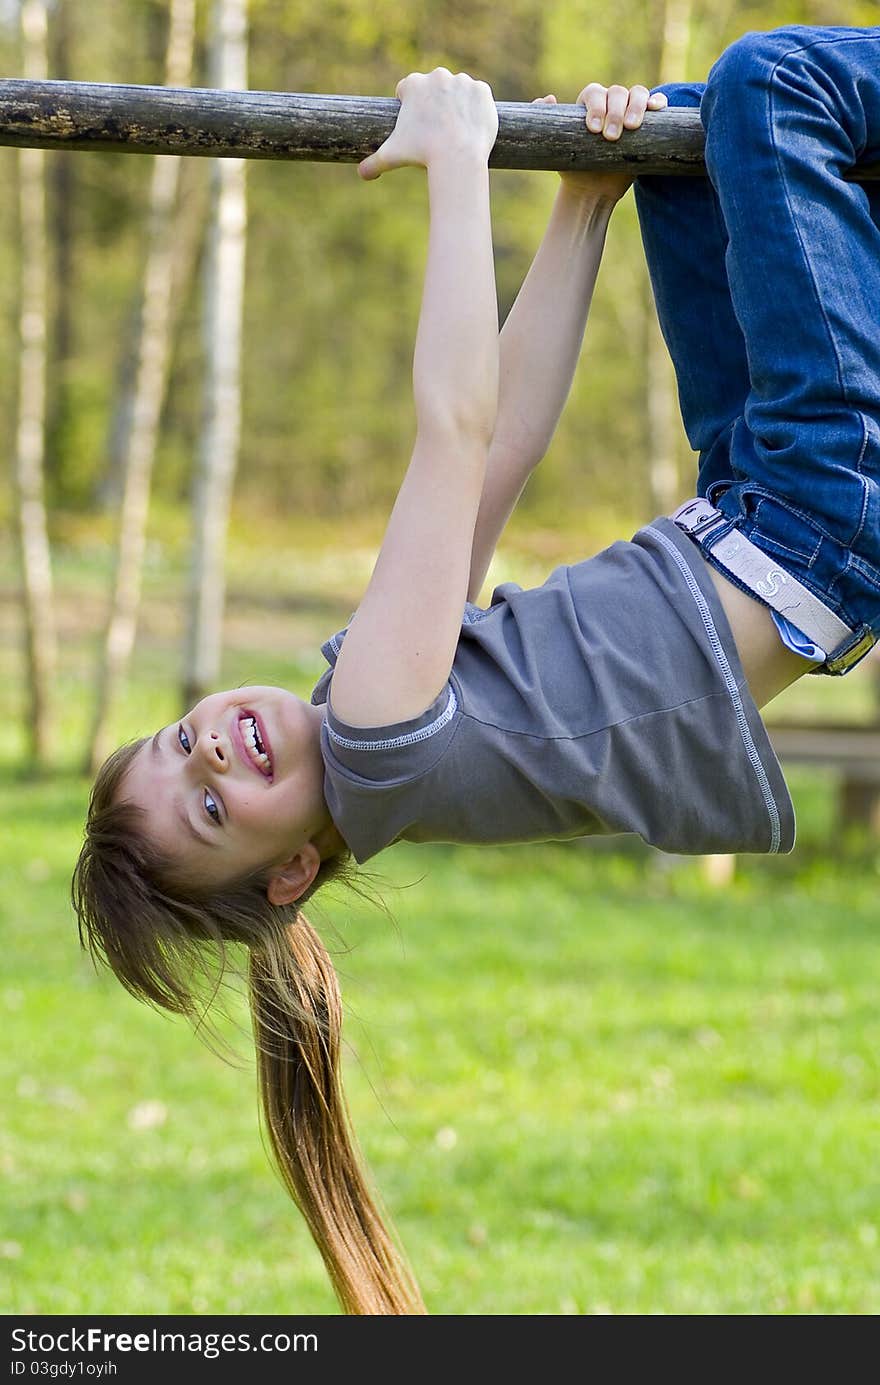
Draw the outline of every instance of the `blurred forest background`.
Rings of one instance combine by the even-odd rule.
[[[106,622],[127,456],[140,445],[141,500],[132,497],[126,537],[128,605],[115,636],[118,683],[139,621],[139,545],[151,493],[146,562],[205,564],[205,536],[185,518],[193,511],[214,533],[214,560],[188,579],[190,609],[211,590],[216,610],[191,617],[178,677],[184,702],[217,675],[222,624],[225,512],[206,520],[198,467],[225,466],[225,481],[208,484],[208,496],[234,482],[231,519],[264,534],[265,549],[323,520],[340,539],[386,514],[408,458],[413,429],[410,374],[425,248],[425,199],[422,175],[405,172],[364,187],[351,165],[250,163],[237,184],[243,302],[236,284],[205,289],[212,241],[211,162],[191,158],[163,176],[150,157],[0,151],[5,196],[0,202],[0,414],[4,453],[26,469],[43,466],[49,543],[56,561],[77,541],[107,559],[103,611],[96,584],[93,616],[97,683],[101,644],[115,646]],[[877,7],[862,0],[798,0],[770,5],[717,0],[622,0],[610,10],[587,0],[511,0],[502,7],[486,0],[333,0],[317,6],[297,0],[176,1],[177,49],[168,51],[171,0],[4,0],[0,7],[0,65],[4,72],[118,83],[220,85],[215,21],[224,11],[240,25],[229,86],[389,96],[401,74],[442,63],[487,79],[499,100],[526,101],[550,91],[571,102],[588,79],[626,83],[703,77],[721,49],[745,30],[783,23],[871,23]],[[694,465],[678,417],[670,370],[657,330],[631,196],[615,215],[581,369],[547,462],[534,476],[521,503],[520,526],[577,534],[576,558],[672,505],[690,491]],[[557,176],[498,170],[492,177],[498,290],[503,321],[539,241]],[[47,552],[32,513],[29,653],[32,696],[26,714],[31,762],[49,754],[52,668]],[[140,352],[146,352],[147,426],[133,444],[130,428]],[[107,748],[109,704],[92,725],[92,760]],[[0,523],[11,540],[16,528],[11,487],[0,492]],[[217,372],[241,396],[223,422]],[[143,345],[143,322],[158,324],[158,343]],[[238,329],[226,362],[210,359]]]

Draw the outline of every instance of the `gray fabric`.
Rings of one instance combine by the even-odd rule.
[[[341,723],[331,707],[332,670],[345,632],[323,645],[329,667],[312,692],[313,704],[328,704],[322,731],[326,801],[336,825],[359,863],[368,860],[394,841],[506,843],[632,832],[664,851],[683,854],[791,851],[796,833],[792,803],[776,756],[747,686],[730,629],[711,580],[693,541],[663,517],[624,541],[579,564],[557,568],[542,586],[526,591],[511,582],[498,587],[487,610],[468,604],[450,680],[423,715],[405,723],[365,730]]]

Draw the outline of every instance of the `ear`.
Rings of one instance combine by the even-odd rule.
[[[303,848],[287,861],[274,869],[267,887],[267,897],[273,905],[284,905],[289,904],[300,898],[313,881],[321,864],[321,856],[313,843],[309,842]]]

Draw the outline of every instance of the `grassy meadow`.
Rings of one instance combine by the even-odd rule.
[[[880,846],[839,837],[831,779],[792,773],[800,841],[787,859],[742,858],[731,885],[712,886],[701,863],[616,844],[480,849],[398,847],[373,862],[389,912],[335,895],[313,912],[335,950],[348,1012],[347,1088],[360,1141],[433,1313],[450,1315],[667,1314],[874,1314],[880,1311],[880,970],[877,947]],[[247,1015],[235,996],[222,1030],[238,1057],[225,1063],[179,1023],[139,1005],[80,955],[67,897],[89,784],[79,771],[108,566],[107,536],[70,518],[55,533],[61,646],[57,772],[41,780],[23,762],[21,670],[13,561],[0,560],[0,904],[3,1115],[0,1125],[0,1306],[10,1314],[334,1314],[337,1310],[319,1256],[268,1163],[259,1136]],[[240,520],[232,541],[224,684],[278,680],[306,695],[322,667],[319,642],[346,621],[369,571],[376,530],[273,532],[266,522]],[[175,716],[184,565],[178,518],[154,520],[138,656],[116,729],[125,738]],[[776,714],[870,715],[871,680],[861,672],[845,680],[806,679],[778,702]],[[527,530],[512,534],[493,577],[538,582],[555,562],[579,557],[577,536]]]

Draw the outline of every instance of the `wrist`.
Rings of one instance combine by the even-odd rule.
[[[628,189],[629,183],[591,174],[560,174],[560,182],[557,197],[558,202],[564,207],[579,211],[585,215],[604,215],[609,217],[619,201]]]
[[[425,166],[428,179],[436,183],[448,182],[454,183],[469,178],[480,180],[488,175],[488,153],[477,148],[453,149],[446,147],[437,154],[431,157]]]
[[[591,243],[597,234],[604,238],[617,200],[597,188],[581,190],[562,184],[558,190],[551,217],[551,223],[558,227],[558,232],[574,238],[577,244],[584,242]]]

